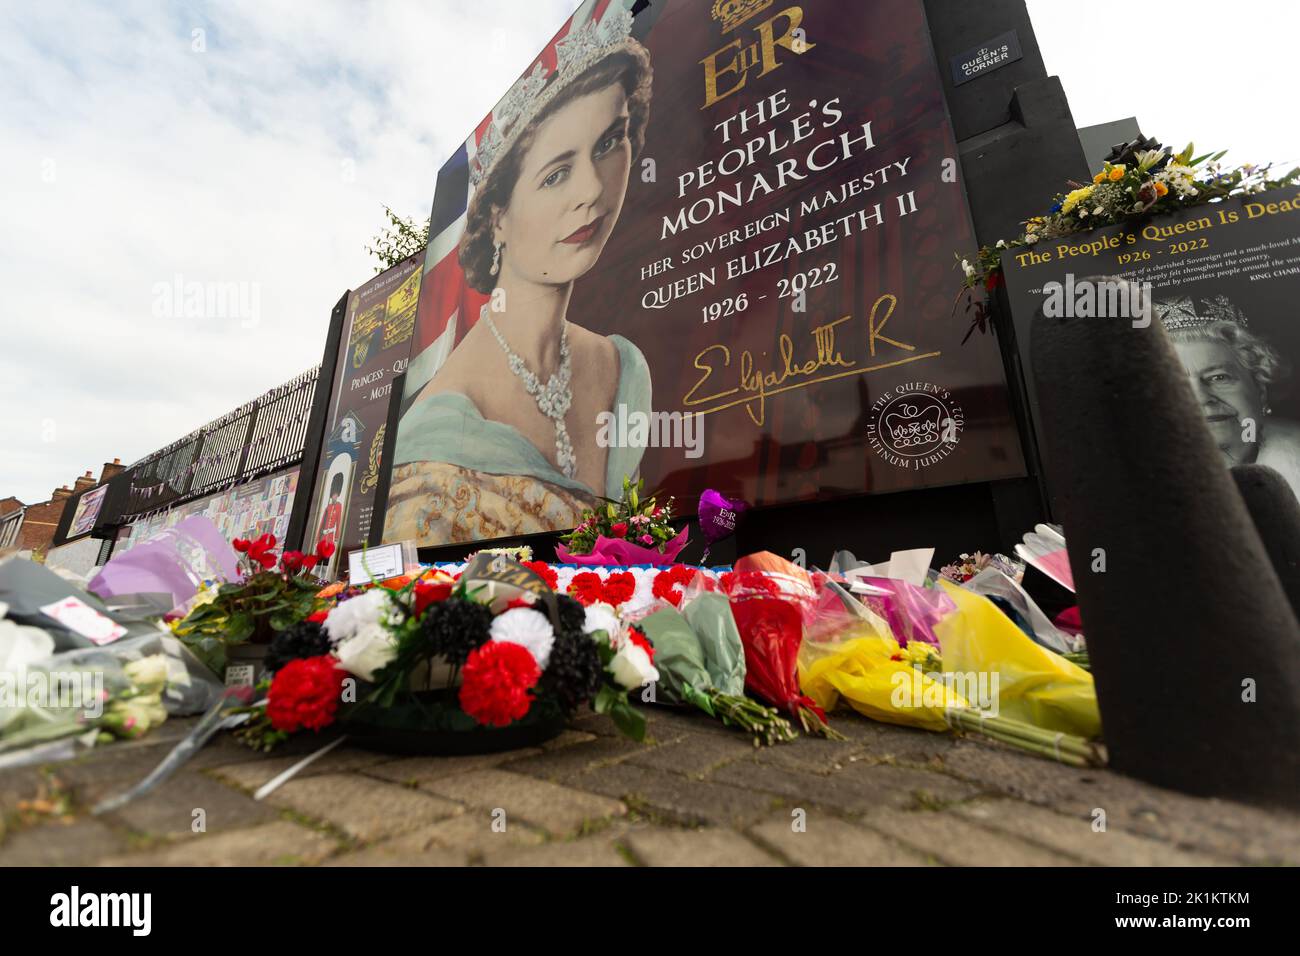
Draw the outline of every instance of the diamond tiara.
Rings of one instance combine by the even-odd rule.
[[[576,13],[569,32],[555,44],[557,68],[551,73],[539,62],[513,86],[494,109],[491,121],[470,161],[470,182],[476,189],[486,180],[499,159],[507,153],[527,126],[563,88],[600,60],[634,42],[631,38],[633,17],[624,0],[612,0],[600,22],[588,20],[578,25]]]
[[[1212,298],[1196,299],[1190,296],[1183,296],[1173,299],[1155,303],[1154,307],[1158,318],[1166,331],[1175,331],[1204,326],[1219,322],[1230,322],[1244,329],[1248,327],[1246,315],[1223,294]]]

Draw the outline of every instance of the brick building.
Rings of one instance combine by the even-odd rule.
[[[104,464],[97,480],[89,470],[75,480],[71,489],[66,485],[54,490],[49,500],[27,506],[12,496],[0,500],[0,549],[34,550],[43,553],[48,552],[68,501],[83,491],[103,483],[125,470],[118,457],[113,462]],[[19,512],[23,513],[19,519],[9,517]],[[19,520],[16,533],[12,525]]]

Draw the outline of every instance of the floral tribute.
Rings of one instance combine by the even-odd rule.
[[[321,606],[318,596],[322,582],[311,573],[317,565],[328,561],[336,549],[332,542],[323,539],[312,554],[291,550],[275,555],[276,537],[267,534],[253,540],[234,539],[231,546],[240,554],[241,580],[222,584],[214,590],[204,591],[186,616],[171,623],[172,631],[216,674],[224,673],[229,647],[246,643],[269,644],[280,633],[293,627]]]
[[[1192,143],[1176,155],[1150,137],[1115,147],[1090,183],[1070,182],[1071,189],[1056,196],[1046,214],[1026,220],[1020,237],[980,248],[975,263],[959,257],[966,289],[994,290],[1002,281],[1001,260],[1004,250],[1034,245],[1041,240],[1058,238],[1083,231],[1241,195],[1252,194],[1300,183],[1300,167],[1273,179],[1271,166],[1247,165],[1228,169],[1219,164],[1225,152],[1195,156]],[[986,310],[977,307],[976,323],[981,323]]]
[[[496,554],[486,575],[487,556],[456,577],[435,569],[365,589],[339,590],[333,608],[309,617],[275,637],[267,659],[274,672],[267,690],[265,711],[240,736],[265,749],[300,731],[319,731],[337,724],[364,725],[365,729],[446,732],[489,730],[567,718],[584,705],[609,715],[621,731],[633,739],[644,739],[646,719],[628,702],[628,692],[658,679],[652,648],[605,603],[585,605],[571,596],[553,591],[554,569],[528,566]]]
[[[584,564],[630,565],[635,564],[661,565],[671,563],[687,542],[688,530],[675,531],[671,524],[673,499],[660,506],[653,495],[645,499],[643,479],[634,483],[624,476],[622,496],[618,501],[607,501],[604,508],[585,512],[579,525],[560,539],[564,544],[556,547],[560,560]]]
[[[1018,582],[1024,577],[1024,564],[1001,554],[987,554],[977,551],[972,554],[962,552],[955,561],[940,568],[939,573],[942,577],[959,584],[967,582],[986,569],[994,568],[1011,579]]]

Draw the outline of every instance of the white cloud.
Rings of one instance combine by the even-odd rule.
[[[345,290],[367,280],[375,265],[362,249],[382,223],[382,203],[417,219],[428,215],[437,168],[576,7],[576,0],[356,4],[339,0],[298,4],[239,0],[169,7],[148,3],[8,5],[0,23],[0,191],[7,226],[0,234],[0,405],[0,492],[31,502],[117,455],[129,463],[320,361],[330,309]],[[155,285],[185,282],[242,282],[260,295],[260,322],[154,316]],[[203,30],[204,51],[194,51],[195,29]]]

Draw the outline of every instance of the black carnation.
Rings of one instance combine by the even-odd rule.
[[[586,617],[586,609],[581,603],[568,595],[557,593],[556,597],[561,631],[583,633]]]
[[[572,711],[595,696],[604,682],[603,668],[595,642],[583,632],[585,610],[580,603],[565,595],[557,595],[560,622],[547,666],[540,682],[541,691],[553,697],[566,712]]]
[[[420,622],[425,640],[425,649],[433,656],[441,655],[453,665],[463,665],[470,653],[488,641],[493,616],[489,607],[473,601],[452,599],[433,604],[426,610]]]
[[[331,652],[331,641],[319,622],[302,621],[287,629],[278,632],[273,639],[264,658],[264,665],[267,670],[273,672],[277,671],[293,660],[321,656]]]

